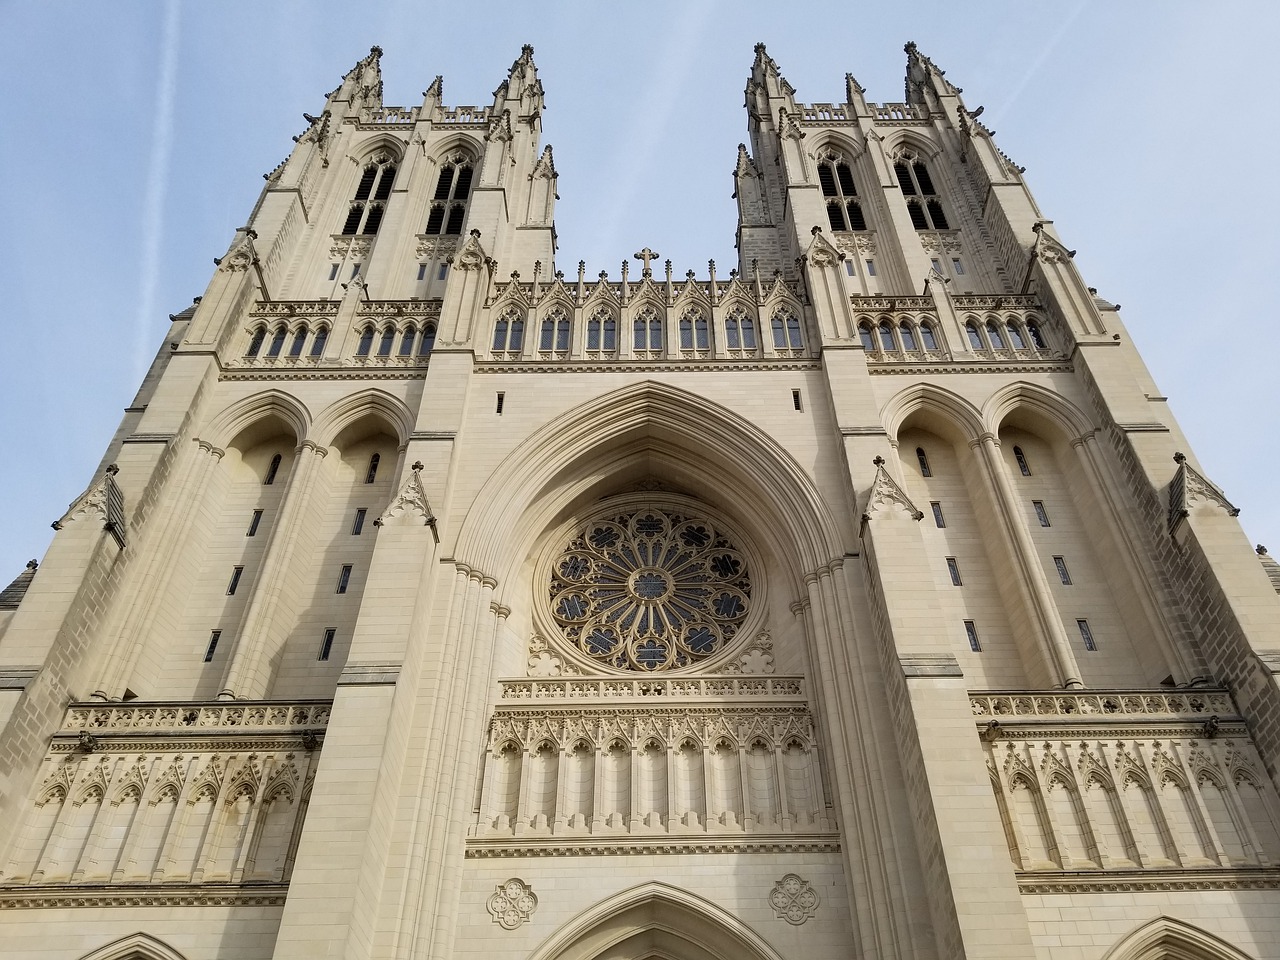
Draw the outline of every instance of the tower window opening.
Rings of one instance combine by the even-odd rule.
[[[1029,322],[1026,326],[1028,335],[1032,343],[1036,349],[1044,350],[1047,349],[1047,345],[1042,335],[1039,325],[1034,322]]]
[[[792,392],[793,407],[795,411],[802,411],[802,405],[801,392],[797,389],[793,389]]]
[[[252,513],[250,522],[245,535],[247,537],[252,537],[256,536],[263,514],[263,510],[259,509],[255,509]]]
[[[972,652],[981,652],[981,646],[975,622],[970,620],[963,621],[969,646]]]
[[[935,351],[939,349],[938,342],[932,325],[926,322],[921,324],[920,329],[921,339],[926,350]]]
[[[931,509],[935,522],[936,528],[945,528],[946,524],[944,514],[940,502],[931,502]]]
[[[254,332],[249,345],[245,353],[245,357],[256,357],[260,351],[265,339],[266,329],[260,326]]]
[[[856,272],[854,262],[850,259],[844,261],[845,272],[848,276],[852,277],[856,275]]]
[[[448,272],[449,266],[448,262],[444,262],[439,265],[439,267],[437,279],[441,281],[445,280]]]
[[[423,326],[419,349],[419,357],[428,356],[434,348],[437,331],[436,325],[432,323],[428,323]]]
[[[1006,328],[1011,345],[1014,349],[1025,349],[1026,345],[1021,333],[1013,322],[1009,322],[1006,326]]]
[[[947,557],[946,562],[951,581],[954,586],[962,586],[962,580],[956,558],[952,557]]]
[[[233,567],[233,571],[226,590],[226,595],[230,596],[235,594],[243,573],[244,567],[238,565]]]
[[[1038,500],[1032,501],[1035,513],[1040,526],[1046,528],[1051,526],[1049,517],[1043,502]]]
[[[221,636],[222,630],[212,630],[203,657],[203,662],[207,663],[212,662]]]
[[[301,356],[303,352],[308,333],[307,327],[303,325],[296,331],[289,350],[288,356],[292,358],[296,358]]]
[[[876,350],[875,341],[871,329],[865,325],[859,325],[859,337],[864,350],[871,351]]]
[[[393,327],[388,326],[384,330],[380,339],[377,354],[380,357],[390,357],[393,348],[395,337],[395,331]]]
[[[399,355],[403,357],[411,356],[412,354],[417,332],[415,326],[410,324],[405,330],[402,336],[399,351]]]
[[[925,452],[921,446],[916,449],[916,455],[922,476],[927,478],[932,477],[930,466]]]
[[[441,167],[425,232],[429,235],[461,235],[473,174],[473,167],[467,163],[447,163]]]
[[[350,273],[350,279],[353,279],[360,274],[362,265],[361,263],[356,263],[352,265],[351,275]]]
[[[282,460],[282,454],[276,453],[271,460],[263,481],[263,485],[273,485],[277,476]]]
[[[501,351],[505,351],[507,346],[509,323],[508,319],[502,317],[495,324],[492,348],[494,352]]]
[[[396,166],[385,156],[366,165],[362,173],[342,231],[342,235],[373,235],[377,233],[385,210],[385,204],[389,200],[396,173]]]
[[[972,349],[977,350],[984,350],[986,346],[977,328],[972,322],[966,325],[966,332]]]
[[[340,594],[345,594],[348,588],[352,571],[352,565],[342,565],[336,588],[335,593]]]
[[[323,635],[322,642],[317,659],[320,661],[326,661],[329,659],[336,634],[336,628],[326,628]]]
[[[895,163],[894,170],[904,196],[921,199],[908,201],[908,210],[916,230],[947,230],[949,226],[936,189],[925,164],[918,159],[905,158]]]
[[[505,394],[499,391],[496,395],[496,406],[495,410],[496,414],[500,415],[503,414]]]
[[[266,355],[270,358],[275,358],[279,356],[283,348],[286,337],[286,333],[285,328],[281,327],[276,330]]]
[[[1014,456],[1022,476],[1031,476],[1032,474],[1025,456],[1020,446],[1014,446],[1013,449]]]
[[[375,453],[371,455],[367,470],[366,476],[364,481],[367,485],[375,482],[380,462],[380,453]]]
[[[919,202],[913,200],[908,203],[908,211],[914,228],[918,230],[925,230],[929,229],[929,223]]]
[[[374,337],[374,331],[372,327],[365,327],[361,334],[356,353],[358,357],[368,357],[370,354]]]
[[[428,264],[423,263],[418,265],[417,281],[421,282],[425,279]]]
[[[1078,628],[1086,651],[1093,652],[1097,651],[1096,642],[1086,619],[1077,619],[1076,623]]]
[[[358,508],[356,509],[351,531],[352,536],[361,536],[367,513],[367,508]]]
[[[879,326],[879,331],[882,349],[889,352],[896,351],[896,344],[890,324],[886,321],[882,321]]]
[[[827,211],[830,226],[833,231],[866,231],[867,225],[857,195],[854,179],[849,165],[841,160],[828,159],[819,163],[818,170],[819,183],[824,197],[828,198]]]
[[[914,334],[911,326],[908,322],[904,321],[899,324],[899,332],[904,350],[909,351],[917,351],[917,346]]]
[[[333,263],[328,277],[329,281],[333,281],[336,280],[340,267],[340,263]]]
[[[872,277],[876,276],[875,264],[873,259],[867,259],[864,261],[868,277]]]
[[[964,275],[965,273],[961,260],[958,258],[952,258],[953,272],[958,276]]]
[[[1053,560],[1062,585],[1072,585],[1072,580],[1063,556],[1054,556]]]
[[[313,357],[322,357],[327,342],[328,332],[328,327],[320,326],[316,331],[312,344],[310,355]]]
[[[1004,342],[1001,334],[999,325],[992,321],[987,324],[986,329],[989,340],[993,348],[998,350],[1004,348]]]

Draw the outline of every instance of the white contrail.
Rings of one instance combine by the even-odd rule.
[[[163,214],[170,174],[170,158],[172,150],[179,36],[179,0],[170,0],[165,5],[151,151],[148,167],[141,226],[142,248],[140,260],[141,276],[133,351],[136,377],[141,377],[150,362],[158,329],[155,316],[160,253],[164,229]]]
[[[983,121],[992,127],[1000,122],[1003,115],[1019,97],[1046,60],[1059,43],[1069,28],[1078,18],[1088,3],[1088,0],[1081,0],[1073,12],[1062,20],[1058,28],[1044,47],[1012,89],[1004,101],[994,108]]]

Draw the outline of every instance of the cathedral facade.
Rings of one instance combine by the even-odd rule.
[[[904,102],[871,102],[851,75],[840,103],[801,103],[761,44],[745,88],[749,136],[735,162],[738,263],[680,275],[647,246],[612,276],[556,261],[556,164],[540,140],[543,89],[526,46],[487,107],[446,106],[438,77],[416,107],[384,105],[377,47],[345,76],[275,171],[196,304],[176,316],[94,479],[58,522],[50,550],[0,594],[0,926],[6,956],[77,960],[420,960],[474,956],[502,960],[959,960],[1280,959],[1280,566],[1248,545],[1230,503],[1194,458],[1112,305],[1088,287],[1011,160],[937,66],[909,43]]]

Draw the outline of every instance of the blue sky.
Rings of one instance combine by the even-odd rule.
[[[0,537],[0,586],[49,545],[49,525],[86,486],[166,327],[166,319],[203,292],[213,265],[251,209],[263,182],[344,72],[374,44],[382,45],[386,103],[413,106],[437,73],[449,104],[486,104],[523,43],[532,43],[548,101],[544,130],[559,169],[558,266],[570,273],[583,258],[592,275],[647,245],[674,261],[676,272],[735,262],[731,169],[746,131],[742,92],[756,42],[764,42],[803,102],[840,101],[851,71],[877,102],[902,99],[905,41],[913,40],[946,71],[1016,161],[1091,285],[1116,303],[1207,473],[1237,506],[1249,537],[1280,549],[1280,508],[1272,491],[1280,457],[1274,421],[1280,198],[1264,170],[1280,139],[1272,68],[1250,39],[1280,36],[1280,3],[1029,3],[784,4],[782,17],[758,3],[526,4],[287,2],[282,3],[53,3],[1,3],[0,53],[12,76],[0,125],[0,257],[9,279],[0,362],[0,496],[9,507]]]

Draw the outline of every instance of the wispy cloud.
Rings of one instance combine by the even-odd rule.
[[[1088,0],[1081,0],[1073,11],[1061,21],[1057,29],[1019,79],[1011,87],[1005,99],[992,110],[986,119],[987,123],[993,126],[1001,121],[1002,116],[1017,100],[1077,19],[1088,4]]]
[[[139,377],[150,363],[155,337],[155,319],[160,255],[164,228],[164,210],[170,177],[170,161],[173,140],[177,66],[179,43],[179,0],[168,0],[165,6],[157,81],[151,151],[147,168],[146,191],[143,201],[141,230],[142,244],[138,311],[134,326],[134,361]]]

